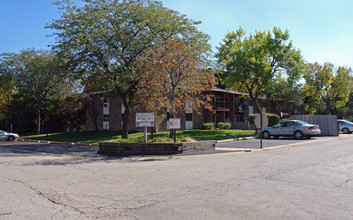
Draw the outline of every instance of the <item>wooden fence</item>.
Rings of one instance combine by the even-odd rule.
[[[338,130],[337,116],[335,115],[293,115],[292,114],[291,119],[295,120],[299,120],[304,121],[311,124],[317,124],[320,126],[321,132],[321,136],[337,136],[339,135]]]

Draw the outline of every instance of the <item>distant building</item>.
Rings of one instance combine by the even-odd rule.
[[[204,92],[212,97],[212,102],[213,110],[202,109],[199,113],[192,108],[188,107],[184,113],[180,113],[178,116],[181,120],[181,129],[196,129],[201,128],[203,123],[210,122],[217,124],[219,122],[228,122],[232,124],[232,128],[250,129],[250,128],[247,122],[248,115],[255,113],[252,101],[249,99],[248,95],[238,92],[215,87]],[[95,120],[98,130],[122,130],[123,122],[123,116],[125,109],[120,99],[115,97],[109,97],[108,92],[97,92],[91,94],[94,103],[91,107],[91,110],[87,109],[86,114],[86,130],[95,130]],[[168,122],[169,116],[168,112],[165,116],[159,115],[155,115],[155,126],[157,130],[168,130]],[[135,111],[132,111],[130,120],[128,121],[130,130],[141,130],[141,128],[137,128],[136,126],[135,112],[146,112],[143,105],[138,105]],[[263,112],[271,112],[271,110],[267,104],[266,97],[259,99]],[[95,114],[91,112],[95,110]]]

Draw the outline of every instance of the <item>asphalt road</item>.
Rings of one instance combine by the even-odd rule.
[[[49,150],[54,145],[19,142],[0,142],[0,219],[213,219],[352,219],[353,211],[351,204],[353,197],[353,135],[340,135],[340,138],[318,138],[297,142],[297,140],[270,140],[267,144],[274,141],[276,146],[266,145],[265,150],[256,149],[256,139],[233,143],[229,142],[217,144],[217,150],[224,153],[146,157],[130,157],[122,158],[102,156],[95,153],[93,147],[85,146],[55,145],[54,150]],[[246,146],[251,152],[240,152]],[[33,150],[33,146],[37,146],[37,150]],[[81,147],[88,147],[84,151]]]

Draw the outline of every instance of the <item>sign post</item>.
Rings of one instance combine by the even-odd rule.
[[[147,127],[153,127],[154,125],[154,113],[136,113],[136,127],[144,127],[144,141],[146,144],[147,140]]]
[[[260,128],[260,146],[261,150],[263,148],[262,139],[263,139],[262,134],[263,128],[268,126],[268,118],[265,113],[260,112],[262,113],[260,114],[258,114],[255,118],[255,122],[256,128]]]
[[[173,137],[174,135],[174,143],[176,143],[176,129],[180,129],[180,118],[169,118],[169,129],[172,129],[174,134]]]

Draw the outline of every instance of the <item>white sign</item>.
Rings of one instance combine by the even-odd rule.
[[[180,129],[180,118],[169,118],[169,129]]]
[[[153,127],[154,125],[154,113],[136,113],[136,127]]]
[[[266,114],[262,113],[262,127],[261,124],[261,114],[258,114],[255,118],[255,124],[257,128],[264,128],[268,126],[268,116],[267,118]]]

